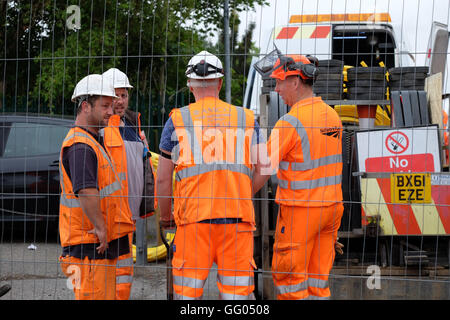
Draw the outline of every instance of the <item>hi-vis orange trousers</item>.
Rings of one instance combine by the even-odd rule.
[[[130,296],[132,284],[133,276],[133,264],[132,245],[133,233],[129,233],[130,252],[118,257],[116,267],[116,300],[128,300]]]
[[[327,207],[297,207],[280,205],[277,223],[272,263],[272,273],[278,300],[317,299],[329,299],[330,293],[328,279],[335,257],[335,244],[344,206],[340,203]]]
[[[67,284],[73,288],[76,300],[114,300],[116,288],[115,279],[115,271],[116,259],[107,259],[91,260],[88,258],[81,259],[69,256],[61,257],[60,258],[62,272],[68,277]]]
[[[214,261],[218,266],[217,283],[221,300],[237,300],[254,299],[254,271],[256,267],[253,257],[253,233],[254,227],[248,223],[221,224],[203,223],[192,223],[186,225],[178,226],[174,242],[174,254],[172,262],[173,270],[173,277],[174,299],[183,300],[193,300],[202,299],[203,293],[203,288],[208,276],[209,271]]]

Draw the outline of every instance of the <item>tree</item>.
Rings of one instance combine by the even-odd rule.
[[[0,36],[0,99],[1,103],[0,107],[5,107],[14,108],[15,106],[17,97],[28,96],[30,88],[34,86],[34,78],[39,72],[38,66],[32,60],[35,56],[39,55],[42,45],[42,41],[45,37],[46,25],[41,22],[50,20],[50,12],[44,9],[51,4],[49,0],[43,0],[38,3],[21,1],[0,1],[0,32],[3,36]]]
[[[238,39],[239,27],[241,22],[236,10],[231,11],[230,20],[231,30],[230,34],[231,58],[231,75],[232,79],[231,84],[231,92],[232,102],[236,105],[242,106],[246,83],[252,58],[254,56],[258,54],[259,52],[255,45],[252,41],[253,33],[256,27],[255,23],[250,23],[240,41]],[[219,52],[224,52],[224,33],[223,26],[216,49]],[[225,92],[221,91],[221,98],[225,98]]]
[[[70,15],[66,11],[69,1],[55,0],[0,2],[0,21],[4,29],[5,37],[0,37],[0,45],[3,52],[0,68],[3,72],[1,91],[5,101],[14,98],[25,97],[28,105],[35,102],[40,106],[40,110],[73,115],[74,104],[69,101],[76,82],[89,73],[101,73],[111,67],[115,66],[127,73],[134,88],[133,92],[136,100],[146,98],[149,104],[156,103],[163,106],[169,104],[178,105],[180,98],[189,99],[184,73],[186,64],[190,57],[201,50],[211,47],[206,40],[207,36],[218,31],[223,23],[222,0],[127,0],[79,1],[81,28],[77,30],[67,29],[66,22]],[[265,0],[230,0],[230,8],[236,11],[253,9],[256,4],[262,4]]]

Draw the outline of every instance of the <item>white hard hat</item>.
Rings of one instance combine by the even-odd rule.
[[[115,90],[112,83],[110,79],[99,74],[92,74],[85,77],[79,81],[75,87],[71,100],[76,103],[77,98],[84,96],[90,96],[94,95],[105,96],[109,96],[114,98],[118,98],[115,93]]]
[[[191,79],[214,79],[218,78],[223,77],[224,74],[222,64],[218,57],[206,51],[202,51],[191,58],[188,64],[186,72],[186,76]]]
[[[110,68],[110,69],[104,72],[102,76],[109,77],[110,77],[113,83],[114,88],[133,88],[133,87],[129,82],[127,75],[118,69],[116,68]]]

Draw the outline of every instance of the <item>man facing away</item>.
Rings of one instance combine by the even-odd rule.
[[[175,220],[177,228],[173,250],[173,286],[175,299],[202,299],[204,285],[213,262],[218,266],[217,283],[221,299],[254,299],[254,275],[253,271],[256,267],[253,258],[253,231],[255,227],[254,212],[252,201],[252,177],[254,172],[260,173],[262,165],[257,154],[258,148],[265,150],[265,145],[259,135],[259,127],[252,111],[223,102],[219,98],[223,74],[222,63],[218,58],[205,50],[196,55],[189,61],[186,72],[187,84],[195,98],[195,102],[184,108],[172,110],[169,120],[165,124],[160,144],[161,155],[157,173],[158,197],[161,213],[161,226],[169,226]],[[172,182],[172,174],[175,169],[176,175],[173,216],[171,210]]]
[[[124,145],[119,142],[106,147],[98,131],[107,125],[109,118],[113,115],[112,102],[116,97],[112,83],[100,75],[95,74],[87,76],[77,83],[71,100],[78,103],[75,126],[71,128],[62,145],[60,159],[60,177],[61,191],[59,224],[62,253],[60,260],[62,269],[71,282],[77,300],[115,300],[115,269],[117,257],[130,251],[128,234],[134,230],[120,177],[124,174],[115,165],[111,154],[119,151],[112,149],[122,149]]]

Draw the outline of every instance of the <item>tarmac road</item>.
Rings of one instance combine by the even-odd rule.
[[[380,268],[380,282],[376,281],[368,270],[370,266],[335,266],[329,279],[332,299],[341,300],[409,300],[413,299],[426,300],[450,300],[450,274],[448,266],[437,269],[433,268],[423,268],[419,274],[417,269],[410,269],[390,267]],[[0,300],[74,300],[74,294],[67,284],[67,277],[62,273],[58,261],[61,250],[60,243],[48,241],[33,243],[34,247],[30,247],[31,242],[20,239],[7,240],[0,237],[0,285],[10,284],[12,288],[9,292],[0,298]],[[135,272],[130,300],[166,300],[166,265],[165,261],[151,262],[144,266],[135,266]],[[216,282],[217,268],[214,264],[204,288],[204,300],[218,300],[218,294]],[[265,272],[265,278],[270,287],[273,283],[270,272]],[[272,292],[266,296],[276,299],[272,287]],[[261,277],[259,283],[263,283]]]
[[[4,243],[0,244],[0,285],[6,283],[10,284],[12,288],[10,292],[0,298],[2,300],[74,300],[73,290],[67,287],[67,278],[62,272],[58,262],[58,258],[61,252],[61,246],[56,243],[34,243],[35,249],[28,249],[31,243]],[[135,272],[130,300],[166,300],[166,261],[148,263],[146,266],[135,266]],[[217,270],[212,269],[204,290],[205,298],[215,300],[218,296],[218,291],[215,282]]]

